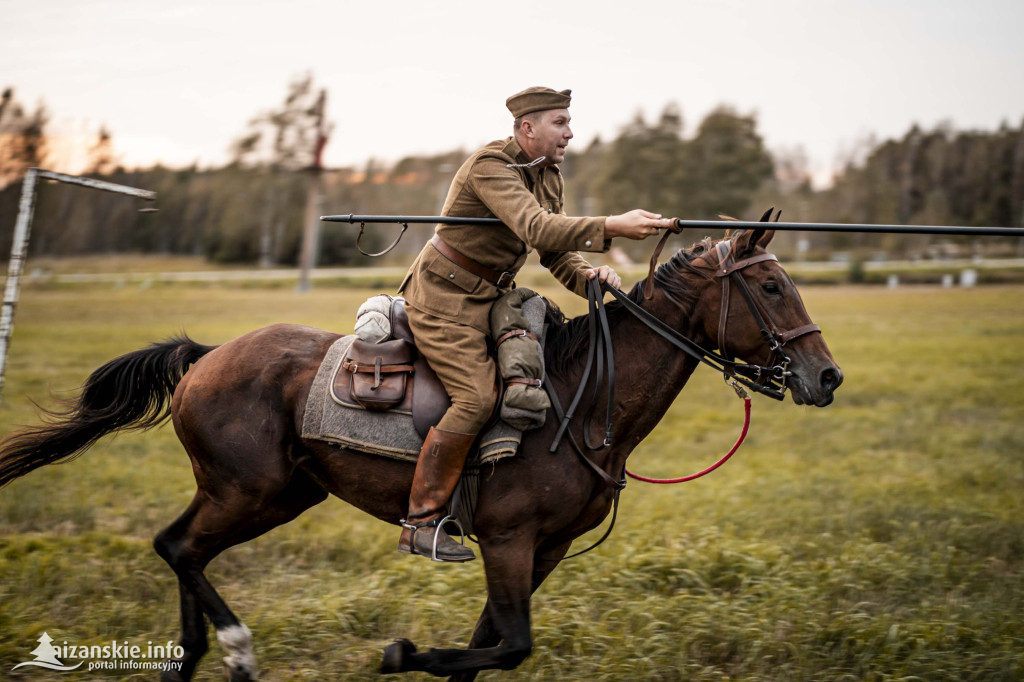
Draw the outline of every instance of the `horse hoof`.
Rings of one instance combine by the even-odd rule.
[[[254,682],[258,679],[251,670],[240,664],[231,665],[225,664],[224,669],[225,679],[229,682]]]
[[[380,671],[383,674],[403,672],[406,671],[405,660],[407,656],[414,654],[417,650],[415,645],[407,639],[399,639],[387,646],[384,651]]]

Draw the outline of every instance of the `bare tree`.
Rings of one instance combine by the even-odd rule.
[[[333,126],[324,119],[326,92],[315,88],[312,75],[308,73],[290,82],[283,104],[278,108],[264,112],[251,119],[246,132],[231,145],[231,152],[235,165],[242,169],[257,171],[262,177],[264,199],[260,241],[260,264],[269,265],[277,261],[281,240],[279,227],[282,223],[281,174],[303,170],[319,171],[321,153]]]
[[[117,160],[113,150],[112,135],[104,124],[98,132],[96,140],[89,150],[89,161],[86,173],[92,175],[106,175],[112,173],[117,166]]]
[[[0,96],[0,188],[4,187],[22,176],[27,168],[42,165],[46,157],[46,142],[45,129],[49,116],[44,106],[41,102],[34,112],[29,114],[23,105],[15,99],[13,88],[7,87]]]

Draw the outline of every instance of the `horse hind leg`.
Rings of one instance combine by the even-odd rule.
[[[236,543],[231,536],[234,506],[213,506],[202,492],[198,492],[184,513],[154,539],[154,546],[157,552],[169,565],[178,577],[181,596],[182,646],[186,652],[179,662],[181,669],[176,675],[172,669],[161,678],[166,682],[177,679],[189,680],[200,658],[204,655],[208,647],[204,615],[209,617],[218,632],[227,631],[233,632],[244,627],[205,577],[204,570],[207,564],[223,550]],[[238,652],[231,662],[236,670],[228,669],[231,679],[256,679],[257,671],[250,644],[250,653]]]
[[[213,558],[230,547],[252,539],[292,519],[326,498],[327,493],[300,472],[296,472],[289,484],[276,495],[266,499],[249,491],[230,494],[215,502],[201,489],[182,515],[156,537],[153,546],[178,576],[181,594],[182,646],[185,651],[179,672],[169,671],[161,678],[166,682],[190,679],[199,660],[208,648],[204,615],[216,629],[219,644],[227,654],[224,661],[229,679],[235,682],[256,679],[258,674],[249,630],[230,609],[204,575],[205,568]]]
[[[182,636],[179,643],[184,651],[182,658],[175,661],[169,661],[167,670],[161,672],[161,682],[183,682],[190,680],[199,661],[208,650],[208,642],[206,628],[205,617],[201,606],[196,598],[179,579],[180,608],[182,627]]]

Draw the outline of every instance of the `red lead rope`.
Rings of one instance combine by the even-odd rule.
[[[708,474],[720,467],[731,458],[743,443],[748,432],[750,423],[751,407],[751,401],[750,397],[744,397],[744,403],[745,419],[741,434],[731,450],[715,463],[702,471],[686,476],[678,478],[661,479],[644,477],[633,473],[627,467],[625,473],[634,479],[650,483],[663,484],[669,484],[685,482],[699,478]]]

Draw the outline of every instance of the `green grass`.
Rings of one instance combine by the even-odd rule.
[[[56,257],[38,256],[31,259],[27,268],[29,272],[36,271],[42,274],[133,272],[193,271],[219,269],[230,269],[229,267],[212,263],[202,256],[195,256],[119,253],[121,254],[65,256]]]
[[[675,487],[629,482],[614,534],[600,549],[560,567],[533,599],[534,654],[517,671],[481,673],[481,680],[1021,680],[1024,672],[1024,288],[939,289],[806,288],[804,299],[847,377],[834,405],[821,411],[755,397],[751,436],[732,462],[709,477]],[[26,660],[44,629],[59,643],[102,644],[114,639],[143,643],[179,639],[175,580],[151,547],[151,537],[183,509],[195,488],[188,462],[169,426],[152,432],[105,439],[79,460],[35,472],[0,492],[0,672]],[[210,579],[255,635],[256,656],[267,680],[375,679],[380,651],[393,638],[408,637],[421,646],[464,646],[483,602],[482,565],[440,566],[396,554],[397,531],[331,499],[284,528],[226,553],[209,568]],[[183,287],[26,289],[18,314],[0,420],[2,433],[38,420],[29,398],[50,406],[109,358],[183,330],[201,342],[217,344],[261,325],[283,320],[348,331],[357,304],[374,291],[321,287],[304,296],[282,288]],[[650,476],[677,476],[707,466],[731,445],[741,424],[742,405],[712,372],[700,370],[665,419],[630,460],[631,469]],[[37,680],[104,677],[99,673],[51,673],[35,668],[13,672],[12,679]],[[214,645],[196,679],[221,679],[220,653]],[[566,309],[583,304],[556,292]]]

